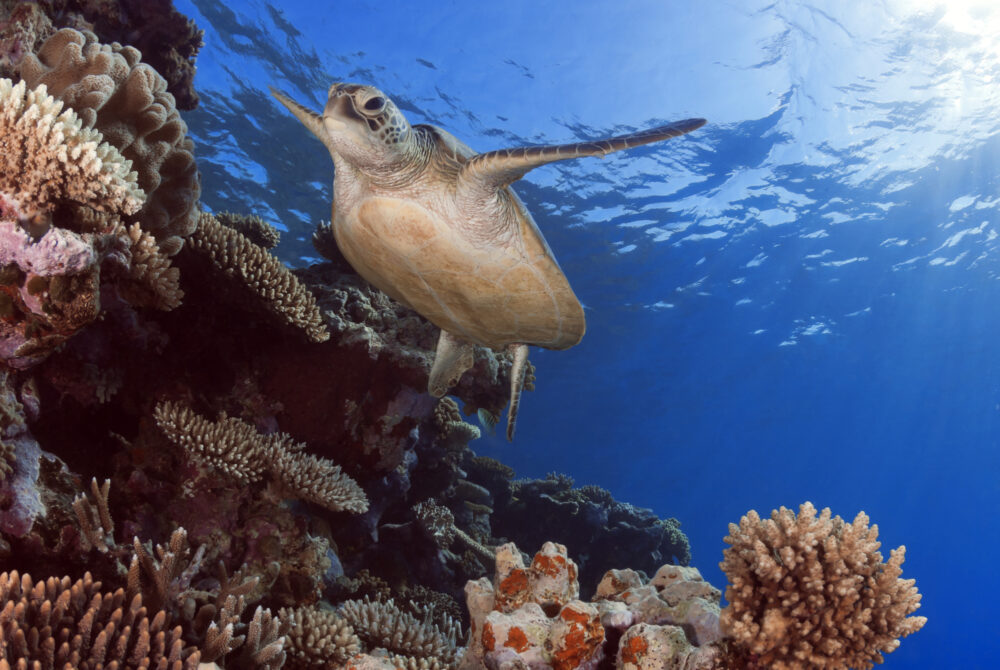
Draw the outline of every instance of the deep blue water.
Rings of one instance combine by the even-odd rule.
[[[690,136],[606,158],[562,163],[533,171],[518,186],[587,311],[589,331],[580,346],[565,352],[534,351],[538,390],[525,396],[514,445],[489,437],[472,445],[532,477],[556,470],[610,489],[616,497],[680,519],[692,542],[694,564],[719,587],[726,583],[718,567],[727,526],[745,512],[810,501],[850,520],[862,509],[879,525],[884,552],[903,543],[908,547],[903,577],[916,577],[929,623],[886,659],[891,668],[994,668],[1000,651],[996,565],[1000,503],[1000,263],[1000,10],[977,0],[854,2],[557,3],[505,2],[485,7],[462,3],[351,2],[328,8],[322,3],[180,0],[175,4],[207,31],[196,82],[203,104],[186,118],[196,139],[208,207],[254,212],[288,232],[277,253],[293,266],[316,260],[308,241],[314,222],[329,217],[331,163],[325,152],[266,92],[273,84],[319,110],[332,80],[375,84],[391,95],[412,121],[439,124],[479,150],[598,137],[690,116],[707,116],[710,124]]]

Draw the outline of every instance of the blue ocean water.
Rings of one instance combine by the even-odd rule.
[[[333,167],[324,149],[267,94],[271,85],[320,110],[333,80],[377,84],[413,121],[439,124],[478,150],[598,138],[692,116],[706,116],[710,124],[689,136],[607,157],[561,163],[535,170],[517,186],[587,310],[588,333],[580,345],[566,352],[533,351],[538,389],[524,397],[515,444],[487,436],[471,446],[533,477],[556,471],[608,488],[616,497],[681,520],[692,543],[693,563],[720,588],[726,582],[718,567],[727,526],[746,512],[811,502],[851,520],[862,509],[879,525],[884,551],[905,543],[904,577],[916,578],[928,624],[886,659],[892,668],[993,668],[1000,653],[996,564],[1000,499],[1000,256],[1000,8],[990,1],[889,0],[880,3],[779,1],[504,3],[308,2],[176,1],[206,32],[195,81],[202,105],[185,116],[196,141],[205,204],[216,210],[253,211],[287,232],[277,253],[292,266],[319,260],[308,242],[315,222],[328,218]]]

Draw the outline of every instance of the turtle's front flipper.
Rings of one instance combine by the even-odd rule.
[[[511,148],[479,154],[471,158],[464,164],[459,178],[460,184],[481,185],[495,190],[513,183],[533,168],[553,162],[589,156],[602,157],[607,154],[679,136],[695,130],[706,123],[706,119],[692,118],[638,132],[597,141],[548,146]]]
[[[442,329],[439,339],[428,383],[428,392],[435,397],[443,397],[451,387],[458,382],[464,372],[473,366],[473,345],[447,332]]]
[[[512,356],[512,365],[510,375],[510,382],[511,386],[506,435],[508,441],[512,441],[514,433],[516,419],[528,361],[528,344],[512,344],[508,349]]]

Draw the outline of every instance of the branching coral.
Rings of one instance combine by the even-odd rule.
[[[401,656],[420,659],[434,659],[449,665],[455,661],[458,651],[455,645],[460,632],[460,625],[448,619],[444,631],[432,624],[429,615],[422,621],[396,607],[392,600],[381,602],[366,600],[350,600],[342,605],[341,613],[368,646],[374,648],[382,648]]]
[[[209,257],[215,267],[228,277],[238,280],[260,298],[268,309],[289,324],[303,329],[311,341],[320,342],[329,339],[329,333],[324,325],[315,297],[308,290],[279,260],[235,230],[221,224],[215,216],[206,213],[202,215],[200,226],[190,241],[191,248]]]
[[[335,612],[314,607],[299,607],[297,608],[282,608],[279,612],[282,633],[286,636],[288,657],[285,667],[291,670],[304,670],[317,667],[332,667],[331,664],[342,664],[361,650],[360,640],[349,623]]]
[[[45,87],[29,88],[23,80],[15,85],[8,79],[0,79],[0,135],[4,140],[4,150],[0,156],[0,190],[3,194],[2,211],[3,219],[31,220],[67,201],[83,204],[100,212],[135,214],[143,205],[145,196],[128,161],[95,130],[84,126],[76,113],[50,95]]]
[[[107,667],[146,667],[193,670],[199,666],[200,651],[183,643],[180,626],[170,629],[165,611],[148,612],[140,594],[128,599],[123,588],[113,592],[101,591],[101,582],[93,580],[89,573],[74,583],[67,577],[34,582],[30,575],[3,572],[0,579],[0,666],[44,669],[71,667],[86,670]]]
[[[261,435],[250,425],[237,418],[223,415],[215,422],[208,421],[188,408],[175,403],[163,402],[156,407],[154,414],[157,423],[169,438],[199,463],[243,484],[260,481],[266,472],[276,480],[282,490],[291,496],[317,503],[329,509],[361,513],[367,510],[368,502],[360,486],[331,461],[303,453],[304,445],[296,443],[285,434]]]
[[[138,217],[144,229],[154,235],[162,250],[169,256],[180,250],[183,238],[192,233],[198,222],[197,200],[200,194],[200,180],[193,156],[193,144],[186,134],[188,129],[176,110],[173,96],[166,92],[166,82],[154,69],[140,62],[141,54],[135,48],[100,44],[94,34],[66,28],[59,31],[45,42],[36,54],[28,54],[21,65],[21,76],[28,86],[46,85],[49,92],[74,109],[85,124],[101,132],[105,141],[117,148],[138,173],[138,184],[148,197]]]
[[[243,235],[256,245],[266,249],[273,249],[280,242],[280,234],[278,230],[255,214],[243,215],[230,212],[220,212],[214,215],[220,224],[235,230]]]
[[[754,510],[741,518],[739,525],[730,524],[724,561],[720,564],[730,582],[725,595],[730,604],[722,613],[723,626],[736,642],[758,657],[762,665],[779,670],[870,668],[899,645],[899,639],[922,628],[927,618],[909,616],[919,607],[920,597],[913,580],[899,579],[906,547],[893,550],[888,562],[882,563],[877,525],[869,527],[869,518],[861,511],[850,525],[826,508],[818,515],[812,503],[801,504],[798,515],[784,507],[772,512],[771,518],[763,521]]]
[[[152,307],[163,310],[170,310],[180,306],[183,293],[179,285],[179,270],[171,265],[169,258],[162,252],[152,235],[141,228],[136,221],[123,233],[130,242],[130,259],[128,281],[120,281],[118,285],[119,291],[128,302],[136,306]]]

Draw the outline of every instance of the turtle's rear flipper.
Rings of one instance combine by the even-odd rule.
[[[513,360],[510,374],[511,386],[506,435],[508,441],[512,441],[514,433],[516,419],[528,361],[528,344],[514,344],[509,346],[508,350],[511,354]]]
[[[439,398],[445,395],[450,388],[458,382],[464,372],[473,366],[473,345],[447,332],[442,329],[439,339],[428,383],[428,390],[431,395]]]

